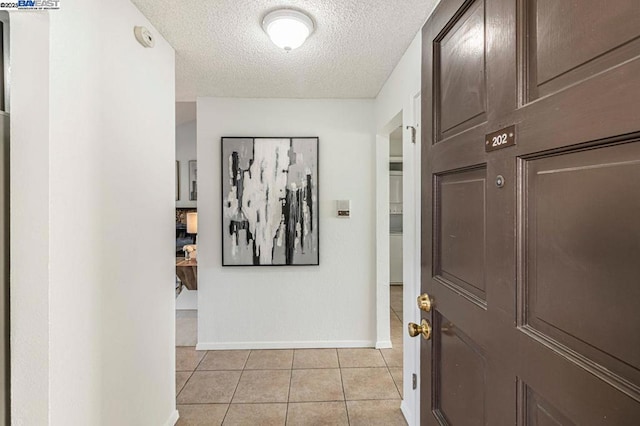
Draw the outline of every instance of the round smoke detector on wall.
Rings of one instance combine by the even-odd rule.
[[[155,44],[155,40],[151,32],[145,27],[140,26],[136,26],[134,29],[134,33],[139,43],[146,48],[152,48]]]

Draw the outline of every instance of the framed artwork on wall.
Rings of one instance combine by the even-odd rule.
[[[180,162],[176,161],[175,182],[175,200],[178,201],[180,200]]]
[[[189,168],[189,200],[194,201],[198,200],[197,199],[197,160],[190,160],[188,164]]]
[[[222,159],[222,266],[262,266],[319,265],[318,137],[294,137],[278,138],[256,137],[223,137],[221,141]]]

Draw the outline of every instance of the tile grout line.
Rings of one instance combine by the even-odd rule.
[[[288,391],[286,408],[285,419],[285,426],[287,426],[286,425],[288,421],[288,416],[290,400],[292,381],[293,366],[295,357],[295,349],[292,349],[292,353],[291,366],[289,371],[290,373],[290,379]]]
[[[185,389],[189,381],[192,377],[195,372],[206,356],[208,352],[209,351],[205,351],[205,353],[198,363],[190,373],[191,373],[187,379],[179,392],[177,392],[175,397],[176,401],[176,405],[178,405],[177,402],[179,394]],[[175,373],[178,373],[177,369]],[[195,352],[195,348],[194,346],[194,350]]]
[[[385,364],[394,384],[395,388],[399,395],[401,400],[403,400],[403,396],[401,392],[395,379],[391,373],[390,368],[391,368],[386,358],[382,352],[382,350],[380,350],[382,356],[384,360]],[[400,368],[402,371],[402,375],[404,372],[404,367],[403,365],[399,367],[392,367],[395,368]],[[397,314],[393,308],[391,308],[392,311],[396,316],[401,321]]]
[[[342,372],[342,367],[340,362],[340,358],[338,349],[336,347],[336,355],[338,363],[338,366],[340,374],[341,383],[343,392],[345,409],[347,416],[347,425],[350,426],[350,419],[346,393],[344,386],[344,382]]]
[[[382,350],[380,350],[380,353],[385,363],[387,372],[391,378],[397,393],[400,395],[400,399],[402,400],[402,396],[399,393],[397,385],[390,370],[389,364],[386,359],[383,353],[382,354]]]
[[[232,394],[228,404],[227,409],[223,418],[222,423],[223,425],[230,410],[231,404],[239,386],[239,384],[242,378],[246,365],[251,354],[252,350],[249,350],[249,353],[247,354],[247,358],[246,358],[241,371],[240,370],[240,375],[237,383]]]
[[[348,425],[351,422],[347,396],[346,395],[343,373],[343,369],[348,367],[342,366],[338,348],[333,348],[336,355],[344,399]],[[285,417],[285,425],[288,421],[289,407],[291,403],[292,382],[296,350],[292,348],[292,356],[289,367],[280,370],[288,370],[290,374],[290,379],[288,388],[287,403]],[[225,412],[223,419],[223,423],[228,416],[231,404],[239,387],[239,384],[245,371],[249,371],[247,368],[248,362],[254,350],[249,350],[242,367],[239,378]],[[212,351],[205,351],[205,354],[200,359],[194,369],[186,372],[189,376],[180,390],[176,395],[176,400],[195,373],[199,371],[199,368]],[[388,361],[380,349],[378,351],[382,357],[384,362],[382,368],[386,368],[387,372],[394,383],[394,387],[397,391],[396,395],[402,401],[402,396],[397,383],[390,371],[391,367]],[[353,401],[380,401],[385,400],[394,401],[395,399],[382,398],[384,399],[374,398],[372,399],[358,399]],[[209,403],[186,403],[182,405],[206,405]],[[328,368],[318,367],[316,368],[310,367],[309,370],[319,369],[324,370]],[[396,311],[392,309],[395,316],[401,321]],[[328,401],[307,401],[311,403],[315,402],[320,403]],[[354,367],[353,368],[373,368],[371,367]]]

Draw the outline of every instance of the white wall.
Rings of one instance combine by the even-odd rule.
[[[49,16],[45,14],[17,14],[11,14],[10,34],[11,48],[12,90],[21,92],[11,99],[10,184],[10,245],[11,256],[10,283],[11,397],[11,409],[14,425],[47,425],[50,404],[49,379],[50,370],[49,353],[49,280],[49,151],[49,81],[47,77],[49,70]],[[86,354],[84,344],[79,344],[79,353]],[[86,399],[80,398],[79,404],[91,404]],[[94,380],[95,376],[91,375],[85,380]],[[46,78],[36,78],[37,74]]]
[[[411,106],[407,100],[421,89],[421,60],[422,38],[421,31],[419,31],[390,76],[385,83],[378,94],[375,101],[375,116],[376,130],[379,132],[402,110]]]
[[[180,198],[176,203],[176,207],[197,207],[197,201],[193,201],[189,200],[189,160],[196,160],[196,120],[177,125],[176,130],[176,160],[180,161]]]
[[[133,25],[152,26],[128,0],[115,0],[107,3],[66,0],[60,10],[47,13],[16,12],[11,15],[12,87],[11,228],[12,240],[11,274],[12,398],[13,423],[18,425],[173,424],[176,416],[174,394],[174,216],[174,50],[156,33],[156,48],[144,50],[133,37]]]
[[[419,322],[420,316],[415,300],[420,291],[420,159],[419,96],[421,88],[421,52],[422,46],[420,30],[379,93],[375,101],[375,118],[377,137],[376,160],[376,170],[378,209],[379,215],[377,219],[377,251],[379,259],[388,256],[388,213],[386,208],[388,197],[388,179],[389,134],[401,123],[403,129],[402,149],[403,155],[403,254],[403,323]],[[419,390],[412,390],[411,373],[419,373],[419,339],[411,339],[405,333],[403,345],[404,387],[402,408],[409,425],[419,425]],[[384,332],[388,332],[389,283],[388,276],[388,262],[378,261],[378,320],[379,336],[385,336]],[[417,144],[411,143],[411,133],[405,126],[418,126]]]
[[[375,233],[373,100],[320,100],[200,98],[197,106],[199,186],[199,232],[198,349],[249,348],[374,346],[375,341],[375,262],[374,255]],[[319,136],[320,266],[298,267],[221,267],[221,175],[220,140],[221,136]],[[336,218],[335,200],[352,199],[352,219]]]
[[[139,45],[132,34],[135,25],[152,26],[128,0],[118,0],[102,3],[101,16],[105,24],[102,30],[104,45],[102,52],[102,105],[106,105],[101,129],[102,201],[103,217],[101,225],[103,270],[102,278],[103,334],[102,423],[124,425],[163,425],[175,414],[175,153],[175,69],[173,48],[154,30],[157,45],[152,49],[146,49]]]

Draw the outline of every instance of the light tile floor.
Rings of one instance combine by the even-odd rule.
[[[197,342],[197,310],[176,310],[176,346],[195,346]]]
[[[400,411],[402,384],[402,286],[391,286],[391,331],[394,348],[381,350],[361,348],[351,349],[240,350],[228,351],[196,351],[193,346],[177,346],[176,351],[176,387],[180,426],[231,425],[383,425],[387,426],[407,425]],[[193,333],[183,321],[183,327],[177,327],[179,332]],[[178,337],[177,342],[191,341],[192,335],[188,339]]]

